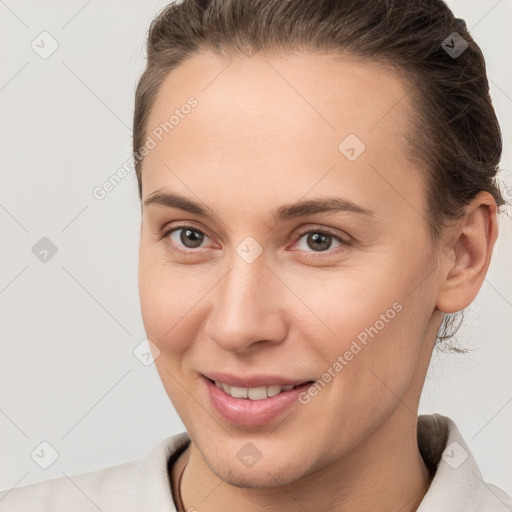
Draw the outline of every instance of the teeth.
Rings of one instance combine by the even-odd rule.
[[[229,394],[233,397],[238,398],[247,398],[253,400],[259,400],[274,396],[284,391],[290,390],[294,388],[294,385],[285,385],[287,386],[276,385],[264,386],[252,388],[247,388],[231,386],[214,380],[216,386],[227,394]]]
[[[248,388],[246,388],[231,386],[231,396],[232,396],[236,398],[247,398],[248,394]]]
[[[267,396],[269,397],[274,396],[280,393],[281,391],[281,386],[279,385],[271,385],[267,387]]]
[[[250,399],[254,400],[258,400],[267,398],[267,389],[266,385],[261,387],[249,388],[247,390],[247,397]]]

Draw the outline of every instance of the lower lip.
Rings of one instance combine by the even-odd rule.
[[[270,422],[276,418],[298,401],[298,396],[312,385],[311,381],[291,390],[284,391],[274,396],[259,400],[255,400],[240,398],[235,398],[229,395],[215,385],[215,383],[202,376],[207,388],[212,405],[217,412],[222,418],[231,423],[242,426],[262,426]]]

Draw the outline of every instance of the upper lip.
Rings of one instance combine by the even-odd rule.
[[[263,374],[248,376],[250,375],[238,376],[220,372],[209,372],[203,375],[208,378],[231,386],[249,388],[274,385],[279,385],[283,386],[290,385],[296,385],[311,381],[311,379],[299,379],[289,378],[277,375]]]

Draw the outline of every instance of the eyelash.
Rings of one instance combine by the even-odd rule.
[[[340,243],[342,251],[351,245],[350,241],[342,238],[324,227],[308,227],[298,232],[298,241],[306,234],[316,233],[329,236]],[[211,238],[209,235],[202,230],[188,224],[183,224],[179,225],[174,225],[169,228],[163,228],[158,236],[158,240],[160,241],[168,237],[171,233],[185,229],[189,229],[206,237]],[[329,256],[338,251],[335,249],[340,249],[340,245],[336,248],[325,251],[316,252],[306,252],[306,257],[318,258],[327,255]],[[198,251],[198,249],[187,249],[177,248],[172,241],[173,249],[181,253],[190,254]],[[299,250],[299,252],[305,252],[300,250]]]

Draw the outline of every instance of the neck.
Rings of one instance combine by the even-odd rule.
[[[247,488],[235,487],[217,477],[205,462],[194,444],[190,443],[173,470],[172,479],[176,481],[185,465],[181,485],[181,495],[185,511],[192,507],[212,512],[220,512],[229,509],[241,509],[250,512],[264,510],[295,510],[299,508],[310,510],[352,511],[369,510],[412,512],[416,511],[428,489],[432,478],[419,452],[416,434],[416,417],[407,407],[399,406],[393,415],[361,445],[333,464],[311,473],[288,485],[274,488]]]

